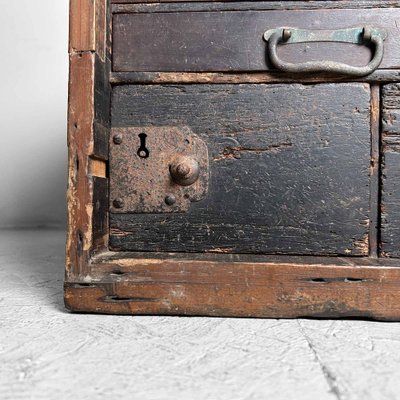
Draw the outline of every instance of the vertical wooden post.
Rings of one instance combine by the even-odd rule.
[[[85,276],[88,272],[87,268],[94,243],[93,232],[95,179],[99,179],[101,183],[105,178],[92,178],[90,166],[92,158],[96,158],[96,140],[95,136],[96,114],[96,104],[95,91],[97,66],[105,61],[106,47],[105,24],[107,13],[107,0],[70,0],[70,41],[69,45],[70,61],[69,94],[68,127],[68,158],[69,162],[68,175],[68,229],[66,249],[66,273],[67,277]],[[106,185],[101,184],[102,189]],[[105,73],[103,79],[107,78]]]

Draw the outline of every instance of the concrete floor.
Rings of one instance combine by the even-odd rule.
[[[364,321],[227,319],[220,318],[137,317],[69,314],[63,307],[62,288],[64,261],[64,233],[60,231],[0,231],[0,399],[141,399],[185,399],[230,400],[264,399],[301,400],[348,399],[400,399],[400,324]]]

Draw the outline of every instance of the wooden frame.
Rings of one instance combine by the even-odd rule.
[[[400,259],[377,258],[379,214],[378,210],[371,210],[370,258],[259,256],[219,254],[177,254],[110,252],[108,248],[108,139],[110,128],[110,84],[134,82],[172,82],[249,81],[253,82],[283,80],[274,74],[204,74],[144,73],[110,74],[110,20],[111,4],[109,0],[71,0],[69,113],[68,122],[69,175],[68,188],[68,232],[66,252],[65,304],[71,311],[128,314],[159,314],[289,318],[300,317],[360,317],[384,320],[400,320]],[[380,94],[379,85],[372,83],[371,124],[375,139],[380,136]],[[371,195],[377,195],[379,188],[379,140],[372,141]],[[397,71],[381,71],[369,78],[372,82],[393,81],[399,76]],[[126,0],[114,0],[113,4],[124,4]]]

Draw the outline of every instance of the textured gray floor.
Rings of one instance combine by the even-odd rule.
[[[134,317],[70,314],[63,309],[62,294],[64,235],[61,231],[1,231],[0,236],[0,399],[181,399],[280,399],[285,400],[298,399],[400,399],[400,324],[358,321],[274,320],[203,318]]]

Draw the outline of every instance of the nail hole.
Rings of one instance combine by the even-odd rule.
[[[346,282],[359,282],[364,280],[361,278],[357,278],[347,277],[343,280]]]
[[[81,231],[78,231],[77,236],[77,253],[79,257],[82,256],[83,252],[83,235]]]
[[[312,282],[321,283],[327,282],[326,279],[322,278],[312,278],[311,280]]]
[[[115,270],[111,272],[111,275],[124,275],[125,273],[119,270]]]
[[[118,295],[109,295],[104,297],[101,299],[105,302],[131,302],[136,300],[134,298],[117,296]]]
[[[74,286],[78,287],[92,287],[95,285],[88,283],[79,283]]]
[[[108,295],[103,297],[99,300],[106,302],[155,302],[159,301],[159,299],[153,298],[133,297],[124,297],[116,295]]]

